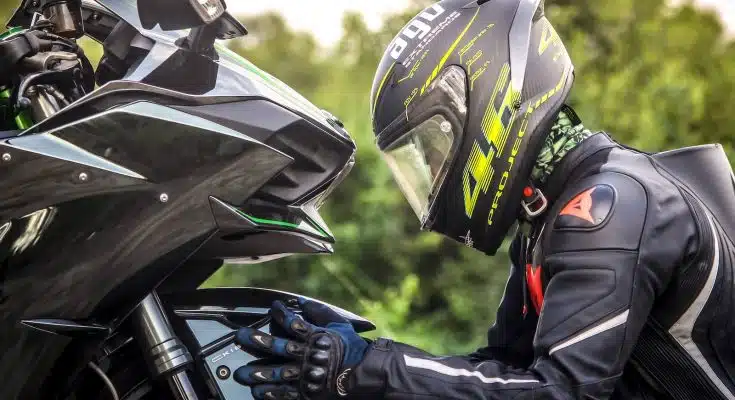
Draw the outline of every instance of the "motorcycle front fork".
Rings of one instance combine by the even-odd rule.
[[[142,345],[143,352],[154,378],[165,378],[174,394],[178,400],[199,400],[187,371],[186,367],[194,361],[187,348],[176,335],[166,315],[157,293],[153,292],[142,301],[134,312],[133,317],[138,342]]]

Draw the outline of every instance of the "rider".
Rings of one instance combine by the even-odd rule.
[[[380,63],[372,91],[372,113],[377,142],[400,187],[425,229],[440,233],[488,254],[494,254],[515,222],[519,226],[511,247],[512,270],[494,325],[489,329],[487,346],[468,356],[438,357],[385,338],[370,342],[359,337],[345,320],[312,302],[302,304],[303,318],[282,304],[273,305],[273,336],[251,329],[241,329],[236,337],[242,346],[278,356],[236,370],[236,380],[251,387],[256,399],[324,399],[342,396],[397,399],[438,398],[467,399],[735,399],[735,349],[731,343],[735,332],[733,279],[735,256],[735,180],[720,148],[713,146],[658,155],[645,154],[615,143],[607,134],[587,130],[566,102],[574,79],[572,62],[558,35],[546,18],[541,0],[444,0],[422,11],[393,40]]]

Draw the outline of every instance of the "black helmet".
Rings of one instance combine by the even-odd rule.
[[[544,15],[543,0],[443,0],[425,9],[403,28],[390,44],[381,61],[373,84],[371,101],[374,132],[379,146],[403,193],[421,220],[423,228],[441,233],[487,253],[494,254],[511,226],[520,215],[524,191],[527,200],[533,197],[534,190],[530,176],[535,161],[557,115],[567,98],[573,82],[573,67],[568,54],[554,29]]]

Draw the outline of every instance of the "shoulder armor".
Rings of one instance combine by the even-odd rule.
[[[648,208],[648,200],[646,191],[641,183],[634,179],[621,173],[604,172],[581,180],[572,185],[563,192],[551,210],[548,225],[553,227],[548,238],[546,254],[575,251],[586,251],[598,249],[636,251],[639,247]]]
[[[599,229],[608,219],[611,213],[616,200],[615,188],[607,184],[597,184],[583,191],[574,197],[562,208],[558,215],[554,224],[554,228],[558,230],[592,230]]]

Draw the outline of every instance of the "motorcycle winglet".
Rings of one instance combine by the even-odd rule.
[[[111,332],[110,328],[101,325],[76,322],[71,320],[57,319],[33,319],[29,320],[22,320],[20,324],[39,331],[73,338],[88,337],[105,337]]]

